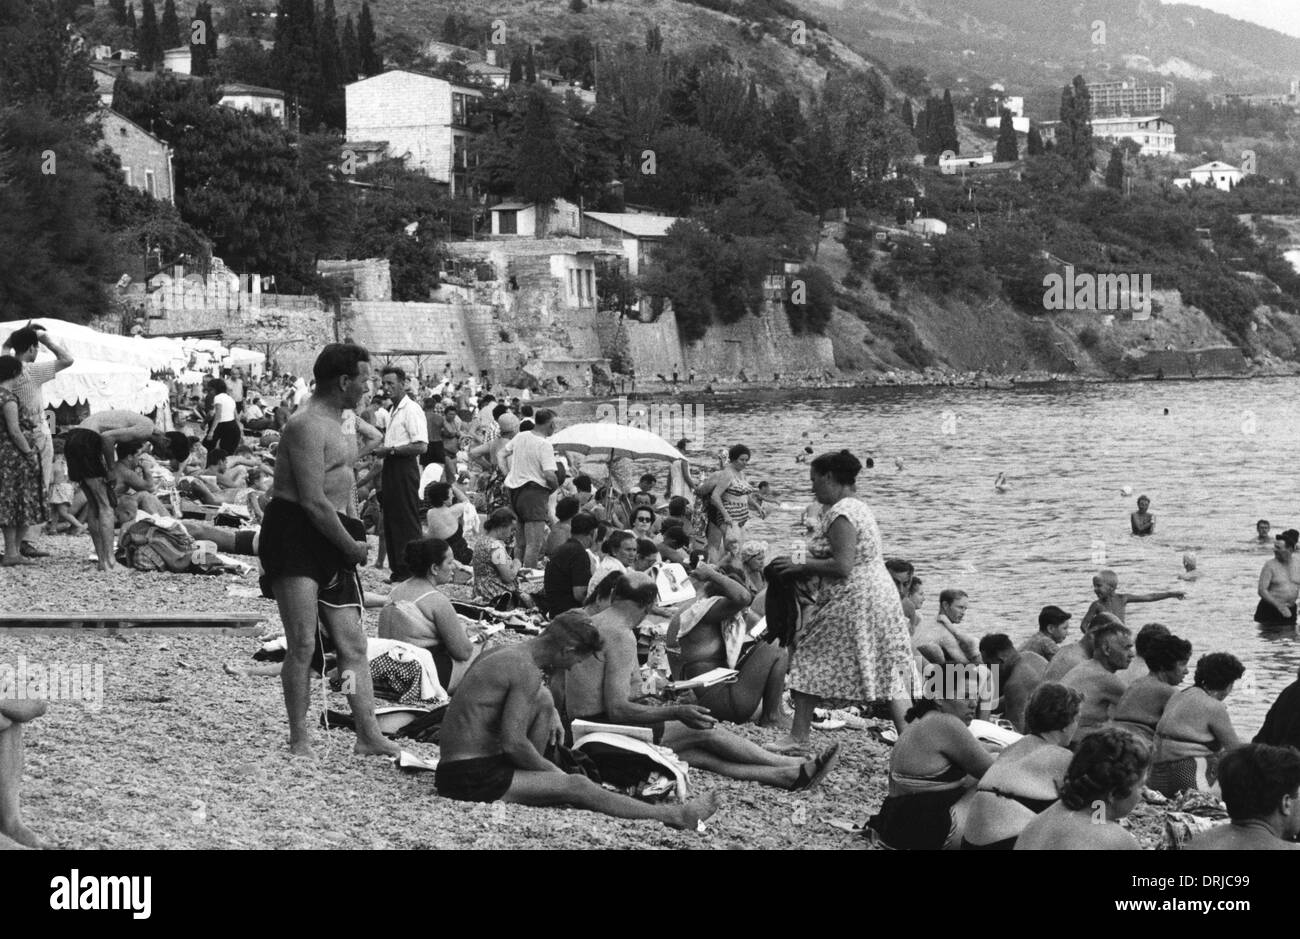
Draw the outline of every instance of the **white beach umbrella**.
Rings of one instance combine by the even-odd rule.
[[[553,447],[558,450],[573,451],[595,457],[605,455],[612,459],[619,457],[637,460],[659,460],[672,461],[686,459],[683,454],[658,435],[645,430],[611,422],[588,422],[563,428],[549,438]]]

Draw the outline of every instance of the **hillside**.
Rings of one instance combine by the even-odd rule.
[[[498,19],[505,23],[507,43],[536,42],[547,36],[585,36],[605,54],[614,54],[625,41],[641,45],[648,29],[657,25],[662,33],[664,48],[679,52],[699,48],[713,48],[750,70],[761,83],[773,88],[787,86],[805,96],[824,80],[828,70],[865,69],[874,64],[836,38],[816,28],[808,28],[803,45],[792,43],[787,19],[763,2],[736,3],[747,11],[746,15],[733,15],[681,0],[592,0],[581,14],[570,11],[568,0],[377,0],[371,7],[380,38],[403,31],[420,40],[438,38],[448,13],[466,15],[476,24],[489,24]],[[349,12],[359,16],[360,0],[344,0],[337,5],[340,19]],[[717,0],[711,0],[711,5],[725,5]]]
[[[1300,39],[1184,3],[1165,5],[1150,0],[897,0],[805,0],[808,9],[826,22],[840,39],[886,66],[913,65],[924,69],[939,88],[949,84],[979,89],[987,82],[1000,81],[1025,93],[1032,117],[1054,117],[1056,89],[1080,71],[1091,77],[1142,75],[1170,80],[1184,87],[1196,82],[1219,88],[1285,92],[1300,60]],[[1103,38],[1094,24],[1104,24],[1104,44],[1093,40]]]

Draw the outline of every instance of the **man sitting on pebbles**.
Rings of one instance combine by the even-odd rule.
[[[642,680],[637,658],[635,629],[656,601],[657,584],[644,573],[622,574],[613,589],[611,606],[593,618],[604,648],[604,657],[578,663],[566,674],[565,707],[571,718],[604,723],[654,727],[656,743],[673,750],[684,763],[734,779],[748,780],[795,791],[813,788],[832,770],[838,759],[838,743],[813,759],[775,754],[744,738],[720,728],[708,710],[696,705],[654,706],[636,703],[630,698],[641,693]]]
[[[509,802],[537,806],[572,806],[620,818],[657,820],[670,827],[691,830],[718,810],[717,793],[680,805],[646,803],[605,789],[583,775],[567,774],[541,754],[563,733],[546,680],[550,672],[567,670],[601,652],[602,642],[588,615],[575,609],[558,615],[539,637],[485,651],[467,674],[451,701],[440,732],[440,760],[434,777],[438,793],[446,798],[472,802]]]

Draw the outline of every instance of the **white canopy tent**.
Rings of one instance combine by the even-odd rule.
[[[65,347],[74,358],[141,367],[153,371],[175,369],[185,362],[183,347],[175,340],[161,337],[134,337],[103,333],[86,326],[49,318],[42,318],[36,321],[46,328],[53,339]],[[0,342],[14,331],[28,325],[28,320],[0,322]]]
[[[53,380],[41,386],[44,402],[47,407],[57,407],[64,404],[86,403],[92,412],[114,409],[131,410],[146,414],[160,408],[165,415],[169,412],[167,386],[163,383],[151,379],[149,369],[141,367],[79,358],[72,366],[58,373]]]

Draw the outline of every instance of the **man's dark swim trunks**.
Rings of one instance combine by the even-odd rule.
[[[264,515],[258,549],[263,572],[260,583],[263,596],[273,599],[272,585],[276,579],[293,576],[310,577],[319,585],[318,605],[335,608],[354,607],[363,609],[363,591],[357,570],[323,534],[317,530],[300,504],[274,497],[268,505]],[[364,526],[360,521],[340,514],[339,519],[351,536],[359,542],[365,542]]]
[[[477,802],[495,802],[502,798],[510,788],[516,768],[508,756],[504,754],[439,763],[435,773],[435,786],[440,796],[460,801]]]

